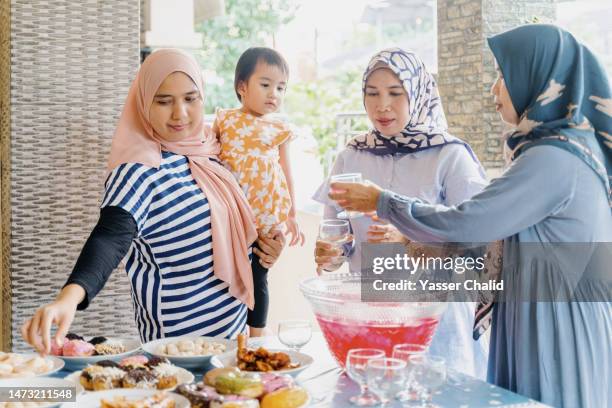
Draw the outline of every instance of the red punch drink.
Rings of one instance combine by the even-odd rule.
[[[357,348],[374,348],[384,350],[388,357],[392,356],[394,346],[398,344],[413,344],[427,347],[430,343],[447,304],[443,302],[396,302],[390,301],[372,302],[362,301],[362,275],[358,273],[336,273],[305,279],[300,284],[300,289],[310,304],[331,352],[343,368],[349,350]]]
[[[388,357],[392,355],[394,345],[403,343],[418,344],[426,346],[430,343],[438,323],[439,318],[423,318],[412,322],[398,323],[393,324],[358,321],[351,321],[343,319],[330,319],[318,314],[316,316],[321,329],[328,344],[330,350],[340,365],[344,367],[348,350],[355,348],[375,348],[384,350]]]

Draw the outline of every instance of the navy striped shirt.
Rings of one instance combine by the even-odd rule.
[[[216,278],[213,273],[212,243],[210,210],[207,199],[193,178],[186,157],[163,151],[160,169],[149,167],[141,164],[129,163],[118,166],[108,177],[102,207],[117,206],[129,212],[137,223],[138,234],[125,258],[126,268],[130,282],[136,322],[143,342],[163,337],[186,335],[201,335],[233,338],[245,330],[247,308],[241,302],[228,293],[228,284]]]

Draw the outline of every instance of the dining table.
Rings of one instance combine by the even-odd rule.
[[[350,397],[359,393],[359,386],[349,378],[343,369],[333,357],[321,332],[314,332],[311,339],[300,351],[311,356],[314,362],[295,377],[297,384],[307,390],[310,396],[310,408],[356,408],[350,401]],[[448,380],[433,394],[432,405],[442,408],[485,408],[493,407],[532,408],[549,407],[547,405],[476,378],[453,371],[449,371]],[[253,348],[261,346],[272,349],[285,348],[275,336],[266,336],[250,339],[249,347]],[[212,358],[208,364],[197,371],[192,371],[197,381],[201,381],[203,375],[208,370],[222,365],[218,359]],[[410,405],[397,401],[391,401],[383,405],[378,406],[386,408],[398,408],[419,405]],[[52,376],[62,378],[72,373],[67,370],[61,370]]]

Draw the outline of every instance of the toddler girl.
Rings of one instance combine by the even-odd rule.
[[[292,133],[286,124],[269,116],[279,110],[284,96],[288,78],[288,66],[283,57],[273,49],[261,47],[247,49],[241,56],[236,66],[234,86],[238,98],[242,106],[236,109],[218,110],[213,128],[222,146],[220,157],[223,162],[232,172],[241,186],[254,212],[259,236],[271,236],[283,230],[292,237],[289,245],[303,244],[304,236],[300,231],[296,218],[295,199],[289,159],[289,143],[292,137]],[[251,336],[260,336],[266,323],[269,302],[267,278],[268,266],[264,261],[259,259],[260,249],[255,246],[252,264],[255,293],[255,305],[253,310],[249,311],[247,320]]]

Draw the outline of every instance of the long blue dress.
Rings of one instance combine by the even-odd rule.
[[[417,241],[486,242],[506,238],[506,243],[545,242],[612,242],[612,217],[605,188],[597,174],[578,157],[567,151],[550,145],[541,145],[526,150],[500,178],[494,180],[479,194],[456,207],[430,206],[417,200],[386,191],[381,194],[378,204],[378,215],[392,222],[406,235]],[[494,310],[488,376],[490,382],[556,407],[611,407],[610,386],[612,379],[612,302],[528,302],[498,303]],[[583,276],[584,266],[579,265],[572,252],[557,253],[560,259],[542,257],[517,259],[515,255],[504,253],[504,263],[517,265],[504,270],[505,291],[522,291],[536,289],[540,292],[553,291],[580,278],[581,288],[585,296],[605,293],[612,299],[612,265],[598,274]]]

